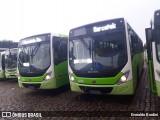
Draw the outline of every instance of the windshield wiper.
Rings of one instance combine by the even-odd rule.
[[[27,54],[27,52],[25,52],[26,46],[24,45],[20,46],[22,47],[18,47],[22,50],[23,54],[25,54],[23,53]],[[21,61],[19,57],[18,58],[19,63],[20,61],[20,65],[22,65],[23,62]]]
[[[34,48],[31,53],[30,55],[32,60],[33,58],[36,54],[41,44],[42,43],[38,43]]]
[[[90,46],[81,38],[80,40],[85,47],[89,50],[90,48]]]

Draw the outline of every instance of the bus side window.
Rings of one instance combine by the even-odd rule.
[[[55,35],[52,39],[53,45],[53,59],[55,64],[58,64],[59,54],[59,43],[60,37],[55,37]]]
[[[133,53],[137,53],[139,51],[138,48],[139,50],[138,41],[138,37],[135,35],[131,35],[131,40]]]
[[[67,60],[67,44],[60,44],[59,49],[59,60]]]
[[[60,64],[59,63],[64,61],[67,60],[67,40],[65,41],[63,41],[63,38],[58,37],[54,37],[53,40],[54,43],[53,44],[54,60],[55,65],[56,64]]]

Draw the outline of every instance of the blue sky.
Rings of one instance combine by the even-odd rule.
[[[18,41],[22,38],[29,36],[48,32],[59,33],[68,35],[70,29],[76,27],[86,24],[98,21],[115,18],[122,17],[126,18],[126,19],[140,37],[145,43],[145,28],[150,26],[150,21],[154,11],[157,9],[160,9],[160,0],[0,0],[0,40],[7,39]]]

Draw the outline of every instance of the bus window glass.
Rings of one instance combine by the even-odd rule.
[[[50,43],[48,42],[41,42],[39,43],[33,43],[29,45],[23,45],[19,47],[19,57],[18,62],[20,74],[23,74],[25,76],[30,76],[34,75],[35,76],[44,74],[44,73],[48,68],[50,65]]]
[[[112,71],[116,74],[123,68],[127,61],[127,56],[125,40],[124,32],[112,32],[114,33],[96,35],[94,36],[90,36],[82,38],[71,40],[70,39],[69,58],[70,64],[73,70],[75,70],[75,73],[78,72],[78,74],[82,73],[86,74],[95,73],[94,75],[100,74],[104,74],[102,75],[105,76],[105,74],[111,74],[106,76],[113,76]]]

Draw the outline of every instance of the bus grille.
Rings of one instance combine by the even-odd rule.
[[[113,88],[111,87],[104,87],[106,88],[102,87],[89,87],[83,86],[79,86],[81,90],[85,92],[89,92],[93,90],[95,91],[99,91],[104,94],[110,93],[111,92]]]
[[[27,88],[34,89],[39,89],[41,84],[30,84],[22,83],[23,86]]]

